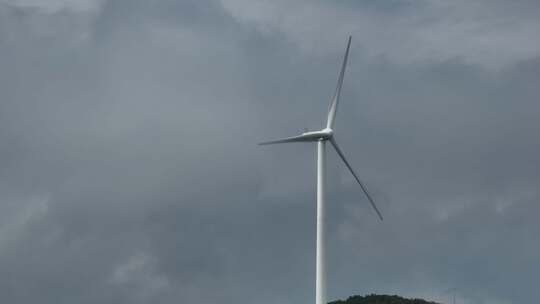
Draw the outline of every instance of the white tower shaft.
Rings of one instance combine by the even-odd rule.
[[[325,186],[326,180],[325,176],[326,166],[326,140],[319,140],[317,144],[318,147],[317,152],[317,219],[316,223],[317,227],[316,252],[316,304],[326,304],[326,279],[325,248]]]

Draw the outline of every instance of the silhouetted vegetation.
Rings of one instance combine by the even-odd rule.
[[[394,295],[375,295],[371,295],[363,296],[354,296],[350,297],[346,300],[340,300],[331,302],[328,304],[440,304],[435,302],[426,301],[422,299],[408,299],[404,298]]]

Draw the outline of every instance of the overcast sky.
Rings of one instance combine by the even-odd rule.
[[[450,302],[453,287],[459,304],[506,304],[533,303],[539,298],[540,250],[540,141],[540,2],[533,0],[425,0],[295,1],[209,0],[0,0],[0,303],[212,303],[305,304],[314,302],[315,264],[315,147],[311,144],[259,147],[257,142],[322,127],[348,35],[354,36],[335,129],[341,146],[380,206],[386,220],[380,223],[352,177],[332,151],[328,158],[328,298],[345,298],[353,294],[386,293]]]

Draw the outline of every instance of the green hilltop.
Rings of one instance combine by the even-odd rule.
[[[377,295],[371,294],[373,295],[360,296],[356,295],[348,298],[347,300],[340,300],[329,302],[329,304],[441,304],[434,302],[428,301],[421,299],[409,299],[397,296],[398,295]]]

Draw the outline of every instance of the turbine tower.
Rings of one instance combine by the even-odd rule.
[[[331,101],[326,124],[326,127],[318,131],[305,132],[300,135],[271,141],[260,143],[260,145],[265,145],[296,142],[317,142],[317,222],[316,259],[316,304],[326,304],[326,284],[325,249],[325,208],[326,160],[326,143],[329,142],[343,161],[358,183],[368,200],[382,222],[383,219],[381,214],[365,186],[354,171],[336,142],[333,129],[334,122],[340,96],[351,41],[351,37],[349,36],[344,58],[339,75],[336,89]]]

